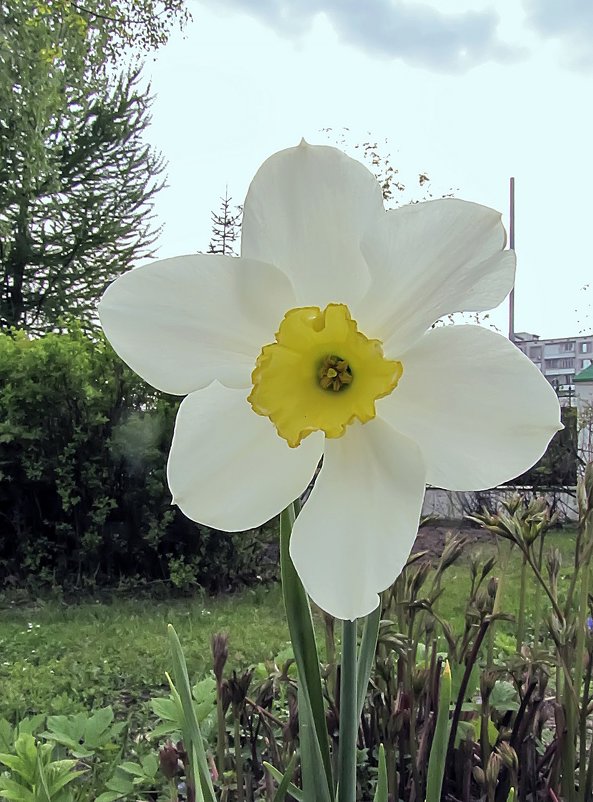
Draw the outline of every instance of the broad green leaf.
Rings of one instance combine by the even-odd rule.
[[[36,802],[33,792],[25,786],[9,778],[4,777],[0,777],[0,797],[17,802]]]
[[[46,716],[45,714],[39,714],[25,718],[19,721],[17,726],[18,734],[27,733],[33,735],[43,726]]]
[[[144,777],[145,773],[143,767],[139,764],[131,762],[124,762],[120,764],[119,768],[131,775],[139,777]]]
[[[0,719],[0,753],[5,753],[10,752],[13,748],[14,744],[13,729],[9,722],[5,719]]]
[[[178,722],[178,712],[177,707],[173,699],[169,697],[170,698],[156,698],[151,700],[151,707],[153,711],[157,716],[165,721]]]
[[[117,792],[123,795],[130,794],[133,790],[133,784],[129,776],[116,770],[116,773],[106,783],[106,787],[108,790]]]
[[[0,763],[4,765],[11,770],[23,776],[23,772],[26,772],[26,766],[22,758],[16,755],[8,754],[0,754]]]
[[[113,709],[109,706],[98,710],[87,720],[84,729],[84,733],[83,737],[85,742],[90,746],[100,746],[101,740],[113,721]]]
[[[181,722],[169,722],[158,725],[151,730],[149,737],[154,740],[177,733],[180,733],[181,729]]]
[[[502,714],[508,711],[517,711],[519,708],[518,694],[513,684],[505,680],[497,680],[489,698],[489,706]]]
[[[159,763],[157,758],[154,753],[150,753],[141,760],[142,766],[146,776],[150,778],[155,777],[159,769]]]

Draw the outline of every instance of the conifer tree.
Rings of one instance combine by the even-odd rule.
[[[232,199],[228,194],[228,187],[226,187],[224,197],[219,198],[221,202],[219,213],[212,211],[212,236],[209,244],[208,253],[214,254],[231,255],[237,255],[235,247],[240,234],[240,229],[242,214],[242,206],[231,206]]]
[[[95,322],[95,305],[107,283],[141,257],[150,257],[157,233],[151,213],[152,200],[161,185],[162,160],[142,139],[150,119],[150,97],[140,85],[139,67],[115,77],[106,67],[108,57],[105,45],[87,12],[79,12],[69,0],[0,0],[0,247],[0,330],[19,326],[37,334],[55,328],[62,317],[72,315],[90,323]]]

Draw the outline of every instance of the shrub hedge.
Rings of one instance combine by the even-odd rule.
[[[221,533],[189,521],[172,504],[164,473],[178,401],[150,388],[122,363],[102,336],[87,336],[77,327],[65,332],[32,339],[22,332],[0,335],[0,579],[16,583],[47,583],[70,587],[165,579],[184,589],[196,583],[209,590],[222,590],[254,579],[265,570],[269,530],[233,534]]]

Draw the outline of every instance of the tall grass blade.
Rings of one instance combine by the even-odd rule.
[[[177,694],[183,715],[185,726],[185,733],[190,742],[186,746],[196,772],[194,778],[196,786],[197,802],[202,799],[206,802],[216,802],[215,796],[202,738],[195,712],[187,668],[180,642],[173,626],[169,624],[168,632],[173,662],[173,672]]]

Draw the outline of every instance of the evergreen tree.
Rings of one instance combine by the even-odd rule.
[[[106,284],[138,259],[149,256],[157,233],[152,225],[151,200],[161,185],[162,160],[142,140],[149,121],[150,97],[139,86],[138,68],[116,79],[106,77],[104,49],[97,49],[97,32],[64,0],[48,0],[45,6],[34,0],[0,0],[0,228],[0,329],[20,326],[36,333],[54,328],[62,316],[72,314],[92,323],[95,305]],[[57,17],[56,9],[69,9],[66,21]]]
[[[232,199],[228,194],[228,188],[225,188],[225,196],[220,198],[221,203],[219,213],[212,212],[212,237],[209,245],[208,252],[212,254],[233,255],[237,255],[234,246],[240,234],[240,229],[242,214],[242,206],[231,206]]]

